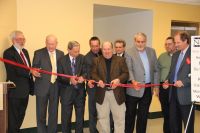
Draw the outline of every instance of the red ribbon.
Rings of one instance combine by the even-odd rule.
[[[53,75],[69,78],[77,78],[77,76],[74,76],[63,74],[51,72],[44,70],[36,68],[29,67],[25,65],[17,63],[13,61],[6,59],[0,58],[0,61],[14,66],[26,69],[27,70],[34,70],[40,73],[51,75]],[[138,84],[137,87],[139,88],[154,87],[158,86],[162,86],[164,84]],[[126,88],[134,88],[135,86],[131,84],[118,84],[117,86],[123,87]],[[92,81],[92,83],[98,83],[98,82],[91,80],[85,79],[85,81]],[[111,84],[109,84],[107,83],[104,85],[109,86],[113,85]],[[172,86],[175,84],[167,84],[166,85]]]

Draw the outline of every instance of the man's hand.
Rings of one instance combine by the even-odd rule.
[[[76,78],[72,77],[74,78],[70,78],[70,83],[73,85],[77,85],[78,84],[78,80],[77,82]]]
[[[164,81],[164,83],[162,85],[164,89],[168,89],[169,87],[168,83],[169,85],[168,80]]]
[[[94,86],[94,82],[96,81],[92,80],[89,80],[88,83],[89,88],[93,88]]]
[[[177,80],[174,85],[175,87],[179,88],[184,86],[184,85],[181,80]]]
[[[134,80],[130,81],[132,82],[132,85],[135,90],[140,90],[140,85],[139,87],[140,83]]]
[[[39,70],[39,68],[34,68],[34,71],[33,69],[29,71],[31,72],[31,74],[35,77],[41,77],[41,74],[36,70]]]
[[[101,80],[100,79],[97,85],[102,88],[106,87],[105,86],[104,82]]]
[[[78,78],[78,83],[82,83],[86,80],[81,76],[79,77]]]
[[[119,79],[115,79],[111,81],[111,88],[114,89],[120,84],[120,80]]]

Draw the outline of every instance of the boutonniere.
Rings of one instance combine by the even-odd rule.
[[[190,65],[191,63],[190,57],[187,57],[186,60],[186,64]]]

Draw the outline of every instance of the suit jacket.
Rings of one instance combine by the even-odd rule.
[[[87,73],[87,78],[90,79],[91,79],[91,75],[90,75],[93,63],[92,65],[93,61],[93,59],[96,58],[95,54],[90,50],[85,56],[86,69]],[[102,55],[101,52],[101,50],[98,54],[98,56]]]
[[[31,90],[32,92],[33,90],[33,78],[31,74],[30,75],[30,71],[25,69],[8,64],[5,63],[6,73],[7,73],[7,77],[6,81],[11,81],[15,83],[16,87],[17,88],[9,89],[8,96],[11,97],[20,98],[24,98],[28,96]],[[16,62],[22,64],[24,64],[22,59],[17,51],[14,46],[11,46],[11,47],[5,50],[3,54],[3,58]],[[29,66],[31,66],[31,64],[28,52],[26,49],[22,49],[23,52],[28,62]]]
[[[58,77],[58,79],[61,85],[60,88],[60,96],[63,98],[67,98],[67,99],[72,97],[73,96],[72,94],[74,89],[81,90],[85,92],[85,84],[83,83],[78,83],[77,87],[79,88],[75,88],[75,86],[70,83],[70,79],[65,77]],[[59,60],[58,71],[59,73],[69,75],[73,75],[71,67],[71,63],[70,59],[69,54],[68,54],[64,56]],[[83,78],[86,78],[86,70],[84,56],[80,54],[78,55],[80,56],[76,57],[75,66],[76,66],[75,73],[77,76],[83,76]]]
[[[129,81],[134,80],[141,83],[141,84],[145,84],[145,70],[141,59],[138,50],[135,48],[137,47],[133,47],[127,50],[128,57],[127,55],[126,59],[126,62],[128,66],[129,72]],[[159,84],[159,74],[158,63],[156,55],[155,50],[149,47],[147,47],[145,48],[149,63],[150,73],[151,83]],[[142,97],[144,93],[145,88],[141,88],[140,90],[131,89],[127,89],[127,94],[131,96],[140,97]]]
[[[113,55],[112,58],[110,74],[111,81],[117,78],[119,79],[121,83],[123,83],[127,80],[129,75],[128,73],[128,69],[124,58]],[[94,59],[93,65],[91,73],[92,79],[93,79],[98,82],[100,80],[102,80],[105,84],[106,82],[106,75],[107,71],[106,67],[105,58],[102,56],[99,57]],[[113,90],[115,98],[118,104],[121,105],[125,100],[124,88],[122,87],[117,87],[117,88]],[[106,90],[99,87],[97,87],[96,94],[96,99],[97,103],[102,104],[105,96],[105,92]]]
[[[34,68],[39,68],[43,70],[45,70],[51,72],[52,70],[52,68],[49,54],[47,49],[46,47],[41,49],[40,49],[34,52],[33,65]],[[38,96],[43,96],[47,95],[47,94],[49,90],[51,78],[51,75],[41,73],[41,77],[35,79],[35,94]],[[58,60],[63,56],[64,56],[64,53],[61,51],[56,49],[56,61],[57,63],[58,64]],[[59,66],[57,64],[57,67]]]
[[[177,74],[177,80],[181,80],[183,82],[184,86],[180,88],[177,89],[177,94],[178,100],[181,105],[187,105],[191,104],[191,76],[190,78],[191,70],[191,65],[190,61],[191,57],[191,50],[190,45],[186,52],[181,64],[179,70]],[[173,83],[173,78],[174,80],[176,66],[179,56],[179,55],[181,51],[177,51],[177,52],[173,54],[171,64],[170,70],[169,74],[167,78],[169,81],[169,83]],[[169,101],[171,100],[172,94],[172,87],[170,87],[169,90]]]

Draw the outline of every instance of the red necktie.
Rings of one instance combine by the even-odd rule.
[[[23,62],[27,67],[27,64],[23,53],[21,52],[23,51],[20,51],[20,55],[22,60],[23,60]]]

